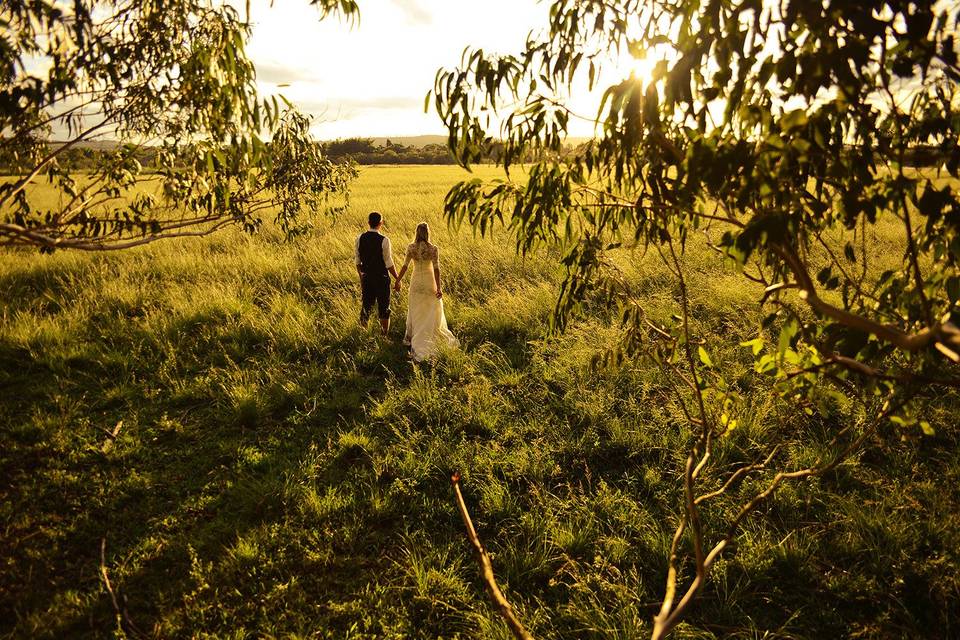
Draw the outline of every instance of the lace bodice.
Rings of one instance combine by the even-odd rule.
[[[429,243],[419,242],[415,242],[407,246],[406,258],[415,262],[430,261],[437,265],[439,252],[437,246]]]

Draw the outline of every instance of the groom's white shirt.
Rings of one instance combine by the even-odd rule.
[[[392,247],[390,239],[378,231],[371,229],[368,231],[373,231],[382,236],[382,243],[381,243],[384,262],[387,269],[394,267],[394,263],[392,255]],[[363,234],[359,234],[355,242],[355,264],[358,266],[362,264],[359,253],[360,239]]]

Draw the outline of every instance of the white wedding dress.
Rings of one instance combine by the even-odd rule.
[[[418,361],[432,357],[442,346],[457,347],[460,341],[449,331],[444,312],[443,300],[436,297],[435,268],[439,268],[439,255],[438,248],[430,243],[413,243],[407,247],[406,263],[413,262],[413,268],[409,289],[405,336],[404,343],[410,345],[413,358]]]

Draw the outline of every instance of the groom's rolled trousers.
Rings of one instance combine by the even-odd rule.
[[[361,291],[362,295],[361,322],[365,324],[374,305],[377,306],[379,319],[384,320],[390,318],[390,303],[391,283],[388,270],[394,266],[390,239],[375,230],[370,230],[357,237],[355,249],[355,261],[361,273]]]

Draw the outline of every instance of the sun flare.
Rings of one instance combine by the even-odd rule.
[[[618,69],[621,75],[626,78],[631,76],[646,83],[653,79],[653,74],[656,63],[656,59],[650,55],[646,55],[642,57],[637,57],[631,54],[622,57],[618,64]]]
[[[644,52],[621,52],[614,60],[616,75],[621,79],[634,78],[645,84],[656,81],[666,70],[665,66],[675,58],[675,51],[665,45],[659,45]]]

